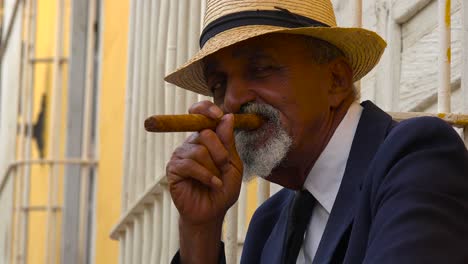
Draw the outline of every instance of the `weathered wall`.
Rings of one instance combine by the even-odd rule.
[[[392,33],[388,23],[395,23],[393,14],[399,5],[404,7],[419,3],[423,8],[404,23],[396,23],[398,28],[401,32],[400,38],[401,44],[401,60],[398,65],[401,78],[397,83],[398,94],[396,99],[397,103],[391,108],[386,105],[388,91],[383,90],[385,83],[378,82],[379,74],[384,75],[389,72],[385,65],[385,57],[391,50],[394,43],[390,43],[379,65],[362,80],[362,100],[370,99],[387,110],[400,111],[436,111],[438,78],[438,51],[437,0],[414,0],[409,4],[399,0],[363,0],[363,27],[377,32],[389,42]],[[461,19],[461,0],[454,0],[452,4],[452,68],[451,78],[453,93],[452,102],[452,112],[460,112],[462,105],[460,96],[456,96],[460,87],[461,66],[461,40],[462,36]],[[341,26],[351,26],[353,16],[352,1],[346,0],[333,0],[338,22]]]

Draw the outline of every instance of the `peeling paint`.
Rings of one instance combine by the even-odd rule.
[[[447,27],[450,27],[451,23],[451,0],[446,0],[445,13],[445,22]]]
[[[454,123],[457,125],[463,126],[467,126],[468,124],[468,119],[462,119],[458,120]]]
[[[450,46],[447,50],[447,55],[446,53],[447,57],[448,63],[451,63],[451,50]]]

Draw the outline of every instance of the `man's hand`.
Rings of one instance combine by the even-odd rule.
[[[181,259],[183,263],[194,263],[198,261],[205,263],[216,262],[219,250],[222,223],[227,210],[235,203],[239,196],[242,179],[243,166],[235,147],[233,128],[233,116],[229,114],[224,116],[221,110],[215,105],[208,101],[203,101],[193,105],[188,112],[192,114],[201,114],[214,119],[222,119],[215,131],[204,130],[191,136],[179,147],[175,150],[167,166],[166,171],[172,198],[180,214],[179,228],[180,228]]]

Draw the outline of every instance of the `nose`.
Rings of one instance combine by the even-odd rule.
[[[249,83],[245,81],[240,78],[230,79],[227,85],[223,104],[224,108],[223,110],[227,113],[236,113],[240,111],[241,106],[256,99],[256,96],[253,90],[249,85]]]

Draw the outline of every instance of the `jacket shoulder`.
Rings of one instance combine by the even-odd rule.
[[[277,218],[281,213],[283,209],[288,203],[293,195],[293,191],[284,188],[278,192],[265,201],[264,203],[257,208],[252,218],[250,225],[255,225],[257,222],[263,225],[267,222],[272,222],[276,223]]]
[[[291,199],[293,191],[283,189],[264,202],[255,212],[249,224],[247,233],[243,249],[241,263],[259,263],[262,255],[263,249],[278,222],[282,213],[287,207],[288,203]]]
[[[395,125],[379,148],[369,168],[369,176],[373,176],[375,181],[392,182],[401,180],[407,184],[411,182],[417,186],[429,187],[430,183],[439,184],[441,180],[447,184],[451,182],[466,185],[468,191],[468,153],[466,147],[461,138],[453,128],[439,118],[431,117],[422,117],[405,120]],[[439,188],[441,185],[437,185],[433,188]],[[410,187],[414,185],[408,185],[405,187]]]
[[[363,188],[364,200],[361,208],[365,208],[367,223],[371,223],[369,231],[364,263],[414,263],[418,262],[437,263],[449,262],[454,263],[466,263],[468,254],[465,248],[468,235],[468,168],[468,153],[462,140],[453,128],[438,118],[424,117],[406,120],[396,124],[379,147],[370,165]],[[437,248],[429,252],[426,248]]]

